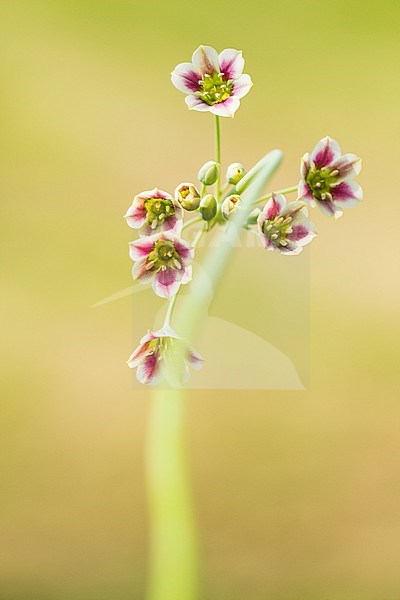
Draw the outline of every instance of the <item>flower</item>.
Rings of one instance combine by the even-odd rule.
[[[301,172],[301,179],[298,192],[299,200],[304,200],[313,207],[317,205],[324,214],[330,217],[339,218],[343,213],[342,208],[355,206],[362,198],[362,190],[359,184],[353,181],[354,177],[359,174],[361,167],[361,159],[353,154],[341,154],[339,143],[328,136],[318,142],[311,154],[307,153],[302,157]]]
[[[182,183],[176,188],[175,193],[175,199],[185,210],[190,211],[196,210],[199,206],[200,202],[200,195],[198,191],[195,186],[191,183],[185,182],[187,183]]]
[[[134,351],[127,362],[130,368],[137,368],[137,372],[136,376],[140,383],[154,385],[160,381],[162,374],[162,367],[165,366],[166,362],[180,356],[183,349],[183,379],[188,373],[188,363],[197,370],[202,368],[204,361],[202,357],[195,351],[167,325],[158,331],[154,332],[150,331],[140,340],[140,344]]]
[[[227,169],[226,176],[226,181],[231,184],[236,185],[244,176],[246,172],[244,167],[241,163],[237,162],[229,165]]]
[[[241,199],[239,195],[232,194],[227,197],[223,202],[221,207],[221,211],[222,217],[226,220],[228,220],[233,212],[234,211],[241,206]]]
[[[192,268],[189,264],[193,261],[194,251],[190,244],[170,233],[163,232],[152,236],[144,237],[130,243],[130,256],[135,263],[132,270],[133,278],[143,284],[152,282],[153,291],[160,297],[169,298],[176,293],[180,285],[188,283],[192,277]]]
[[[152,190],[143,192],[135,196],[132,204],[125,215],[128,225],[132,228],[139,229],[139,235],[149,235],[157,233],[161,231],[171,231],[178,235],[182,229],[182,207],[166,192],[155,188]]]
[[[267,203],[258,218],[258,227],[265,249],[286,254],[297,255],[303,250],[303,246],[309,243],[315,236],[317,232],[314,225],[307,217],[307,210],[304,204],[298,201],[287,204],[284,196],[280,194],[273,194],[271,199]]]
[[[187,94],[185,101],[190,110],[209,111],[216,115],[226,117],[233,117],[240,104],[240,99],[248,93],[252,85],[251,76],[243,74],[244,62],[242,52],[232,49],[225,49],[218,55],[215,49],[209,46],[200,46],[193,54],[191,63],[187,62],[179,64],[171,74],[172,83],[180,91]]]

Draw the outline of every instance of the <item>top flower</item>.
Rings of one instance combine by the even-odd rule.
[[[230,49],[225,49],[218,55],[215,49],[209,46],[200,46],[193,54],[191,63],[180,63],[171,74],[171,79],[176,88],[187,95],[185,101],[190,110],[209,111],[218,116],[233,117],[240,104],[240,99],[246,95],[253,84],[249,75],[243,74],[244,62],[241,51]]]
[[[301,166],[301,179],[298,190],[299,200],[303,200],[313,207],[317,205],[324,214],[330,217],[339,218],[343,213],[343,208],[355,206],[362,198],[362,190],[359,184],[353,181],[354,177],[361,171],[361,159],[353,154],[342,154],[338,142],[328,136],[318,142],[311,154],[307,153],[303,156]]]

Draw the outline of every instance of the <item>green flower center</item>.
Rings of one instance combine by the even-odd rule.
[[[154,271],[165,270],[166,268],[181,269],[182,265],[179,254],[176,250],[173,242],[169,240],[165,240],[161,239],[156,242],[153,251],[149,254],[146,268]]]
[[[233,89],[233,81],[227,79],[223,73],[215,73],[211,75],[205,74],[199,82],[200,89],[198,93],[199,97],[206,103],[209,105],[213,105],[224,101],[231,96]]]
[[[159,198],[151,198],[146,200],[144,204],[147,215],[147,220],[153,230],[158,226],[162,225],[167,218],[175,213],[173,202],[169,199]]]
[[[274,219],[270,221],[265,221],[263,228],[263,232],[274,245],[278,247],[281,246],[287,246],[288,244],[287,236],[293,231],[292,225],[293,217],[289,216],[285,217],[279,216]]]
[[[330,192],[331,187],[337,180],[338,171],[336,170],[331,171],[329,168],[319,169],[314,168],[310,169],[306,177],[306,182],[309,186],[315,198],[322,201],[332,199]]]

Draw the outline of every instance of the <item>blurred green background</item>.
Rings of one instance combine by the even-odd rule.
[[[249,166],[273,146],[285,150],[285,163],[273,181],[275,189],[298,182],[299,157],[327,133],[340,141],[344,151],[362,155],[365,202],[335,223],[314,212],[320,235],[310,251],[310,380],[306,391],[190,391],[188,424],[191,465],[202,552],[202,600],[397,600],[400,596],[399,312],[397,159],[400,153],[399,98],[399,4],[398,0],[320,2],[316,0],[244,3],[77,0],[11,0],[1,2],[1,149],[2,339],[0,600],[142,600],[146,581],[147,529],[143,456],[149,393],[135,390],[125,362],[137,339],[131,331],[146,304],[159,301],[144,293],[92,309],[95,302],[131,285],[127,241],[133,237],[122,218],[134,194],[155,185],[172,191],[179,180],[193,179],[200,164],[211,158],[212,118],[186,110],[183,97],[170,83],[169,72],[201,43],[242,49],[255,85],[233,120],[223,119],[223,157],[226,164],[237,159]],[[296,292],[287,281],[288,293],[295,311]],[[252,278],[242,275],[252,296]],[[260,296],[260,312],[268,300]]]

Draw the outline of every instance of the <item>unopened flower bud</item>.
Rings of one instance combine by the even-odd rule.
[[[240,163],[236,162],[228,166],[226,175],[226,179],[228,183],[235,185],[242,179],[246,172],[244,166]]]
[[[217,202],[214,196],[207,194],[201,199],[200,206],[200,212],[202,217],[205,221],[209,221],[213,219],[216,215],[217,211]]]
[[[198,191],[195,186],[191,183],[182,183],[176,188],[175,193],[175,198],[184,209],[188,211],[193,211],[198,209],[200,202],[200,195]]]
[[[261,214],[261,209],[259,208],[255,208],[248,216],[247,221],[247,225],[254,225],[257,223],[260,212]]]
[[[209,161],[203,165],[199,171],[198,176],[199,181],[204,185],[209,186],[215,184],[219,176],[220,168],[218,163],[214,161]]]
[[[240,206],[241,200],[240,196],[238,195],[229,195],[224,201],[221,207],[221,211],[223,218],[227,220],[231,215],[234,210]]]

